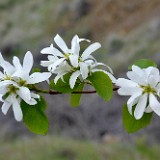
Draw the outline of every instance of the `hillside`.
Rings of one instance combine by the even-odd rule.
[[[127,69],[128,65],[136,59],[141,58],[150,58],[155,61],[160,65],[160,8],[159,0],[106,0],[102,0],[98,1],[94,0],[41,0],[34,1],[30,0],[26,1],[14,0],[0,0],[0,42],[0,49],[3,55],[10,59],[14,55],[18,55],[22,57],[27,50],[31,50],[36,58],[35,65],[36,67],[42,57],[39,52],[44,47],[49,45],[53,42],[53,37],[58,33],[63,36],[65,40],[69,43],[74,34],[78,34],[81,37],[89,38],[93,41],[98,41],[102,43],[102,49],[100,49],[98,58],[112,67],[116,76],[124,75]],[[112,134],[119,137],[124,137],[132,139],[138,135],[148,135],[152,134],[158,140],[160,133],[159,119],[155,116],[156,120],[152,126],[145,129],[137,134],[130,136],[126,134],[122,126],[121,117],[121,107],[124,100],[115,94],[112,101],[108,103],[106,103],[96,95],[90,95],[89,98],[83,97],[82,105],[78,108],[71,108],[69,104],[68,96],[65,95],[61,96],[51,97],[47,96],[49,106],[48,113],[51,125],[50,132],[56,133],[62,135],[89,139],[100,138],[107,134]],[[12,120],[12,113],[10,110],[10,115],[5,117],[0,112],[0,121],[1,135],[13,136],[29,134],[23,126],[23,125]],[[61,100],[63,98],[66,102]],[[55,105],[53,107],[53,100]]]

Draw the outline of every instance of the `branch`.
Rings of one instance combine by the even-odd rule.
[[[64,93],[56,91],[50,90],[43,90],[36,88],[35,88],[31,90],[41,93],[53,95],[64,94]],[[94,90],[90,91],[76,91],[70,93],[72,94],[91,94],[98,93]],[[114,87],[113,90],[113,91],[117,91],[119,88],[118,87]]]

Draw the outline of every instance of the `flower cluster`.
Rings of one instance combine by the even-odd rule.
[[[37,83],[47,80],[52,75],[48,72],[44,73],[40,73],[36,72],[29,75],[33,65],[33,57],[30,51],[25,54],[25,56],[23,61],[23,65],[21,65],[20,60],[15,55],[13,58],[13,65],[3,59],[2,55],[0,53],[0,67],[2,67],[3,71],[1,72],[0,70],[0,99],[3,103],[2,108],[2,112],[6,115],[8,111],[11,106],[12,106],[15,118],[18,121],[22,121],[23,117],[22,111],[20,105],[21,100],[25,101],[26,103],[30,105],[34,105],[38,102],[35,100],[40,98],[40,96],[39,95],[31,91],[29,86],[31,86]]]
[[[61,51],[56,48],[51,43],[50,47],[45,48],[41,50],[42,55],[43,54],[49,54],[48,56],[48,60],[46,61],[41,61],[41,65],[45,67],[48,67],[48,71],[52,73],[56,74],[56,76],[54,80],[55,84],[61,78],[63,81],[63,76],[68,73],[70,73],[71,74],[69,82],[71,88],[74,88],[74,86],[78,77],[83,81],[87,79],[88,76],[97,71],[102,71],[106,73],[114,83],[115,81],[115,77],[114,79],[113,73],[110,67],[102,63],[97,62],[96,60],[91,54],[102,46],[101,45],[100,43],[96,42],[92,44],[81,53],[80,50],[80,42],[84,41],[91,42],[87,39],[79,38],[76,34],[73,38],[71,42],[71,48],[68,48],[66,44],[62,38],[58,35],[56,35],[54,39],[54,40],[56,44],[61,50]],[[101,70],[103,69],[99,69],[95,68],[98,66],[105,66],[107,67],[109,71]]]
[[[159,70],[155,67],[149,67],[142,69],[140,67],[133,65],[132,67],[132,71],[128,71],[127,74],[127,75],[130,80],[122,78],[120,78],[116,81],[116,85],[120,87],[118,91],[119,94],[122,95],[127,96],[131,96],[127,102],[128,110],[131,115],[134,113],[134,116],[137,120],[142,118],[143,114],[146,113],[150,113],[154,111],[156,114],[160,116],[160,104],[158,100],[159,98],[160,100],[160,75]],[[133,106],[135,106],[135,108],[133,112],[133,110]]]

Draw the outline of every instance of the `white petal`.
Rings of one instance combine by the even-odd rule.
[[[151,108],[156,114],[160,116],[160,104],[155,96],[156,95],[154,95],[151,93],[150,92],[149,99],[149,104]]]
[[[3,80],[5,81],[1,81],[0,84],[1,88],[3,86],[13,85],[17,87],[18,87],[17,83],[11,80]]]
[[[17,121],[21,121],[23,117],[22,111],[19,103],[17,99],[14,97],[12,103],[13,113],[14,111],[14,116]]]
[[[145,113],[149,113],[153,112],[153,111],[149,105],[148,105],[145,110]]]
[[[41,98],[39,97],[41,96],[32,92],[31,93],[31,97],[37,99]]]
[[[80,71],[77,71],[73,73],[70,78],[69,83],[71,88],[73,89],[77,79],[80,74]]]
[[[44,54],[51,54],[55,56],[64,57],[64,56],[57,48],[53,47],[53,44],[51,44],[50,47],[45,48],[41,50],[41,53]]]
[[[68,53],[68,49],[69,50],[66,44],[62,38],[57,34],[54,38],[54,40],[57,45],[64,53]]]
[[[72,53],[78,56],[79,57],[80,46],[79,43],[79,37],[76,35],[75,35],[72,40],[71,43],[71,47]]]
[[[135,65],[132,66],[132,71],[134,72],[138,75],[142,77],[144,77],[145,73],[144,74],[144,70],[139,67]]]
[[[49,70],[53,72],[54,72],[54,71],[58,65],[62,64],[63,61],[64,63],[65,58],[60,58],[62,59],[57,60],[55,63],[50,66]]]
[[[78,66],[78,58],[80,58],[76,55],[71,55],[70,54],[69,59],[73,67],[77,68]]]
[[[156,78],[152,75],[148,77],[148,82],[150,85],[150,86],[154,88],[155,87],[156,87],[158,82],[157,82]]]
[[[33,66],[33,56],[31,52],[29,50],[25,55],[23,62],[23,70],[28,74],[29,74]]]
[[[149,95],[145,94],[141,96],[139,100],[137,105],[136,106],[134,113],[134,115],[137,120],[141,118],[142,118],[143,115],[147,104],[147,100],[148,96]]]
[[[29,89],[25,87],[20,87],[18,91],[17,92],[18,95],[27,103],[31,98],[31,93]]]
[[[91,40],[83,38],[81,38],[80,37],[79,42],[85,41],[89,43],[91,42]]]
[[[40,65],[44,67],[48,67],[50,65],[54,63],[51,61],[41,61]]]
[[[29,84],[34,84],[48,80],[51,75],[51,73],[47,72],[40,73],[38,72],[34,72],[36,73],[31,74],[27,82]]]
[[[88,65],[83,62],[81,62],[79,63],[80,67],[80,71],[82,75],[83,80],[87,78],[88,76],[89,70],[88,69]]]
[[[118,78],[116,81],[116,85],[120,87],[137,87],[138,86],[137,83],[134,82],[130,80],[123,78]]]
[[[132,81],[141,85],[147,85],[146,80],[146,78],[145,77],[141,77],[136,73],[132,71],[128,71],[127,74],[128,78],[132,80]]]
[[[13,63],[17,70],[23,70],[22,66],[18,57],[14,56],[13,59]]]
[[[4,60],[1,53],[0,54],[0,65],[4,70],[4,71],[7,75],[11,75],[15,70],[15,68],[8,62]]]
[[[5,75],[0,71],[0,79],[4,78]]]
[[[1,109],[2,109],[3,114],[6,115],[11,105],[10,103],[6,102],[4,102]]]
[[[63,76],[68,72],[64,72],[59,74],[54,78],[54,83],[56,84],[60,78],[63,79]]]
[[[119,89],[118,90],[118,94],[127,96],[131,95],[138,94],[142,93],[142,90],[140,88],[130,87],[123,87]]]
[[[84,60],[92,53],[101,47],[101,44],[97,42],[92,44],[83,52],[81,58],[82,56],[82,60]]]
[[[110,73],[113,74],[113,70],[111,69],[112,68],[107,65],[103,63],[98,63],[100,62],[96,63],[96,66],[103,66],[107,67]]]
[[[138,92],[136,93],[129,98],[127,102],[128,110],[131,115],[132,115],[132,108],[136,103],[137,105],[137,103],[139,99],[140,94],[141,96],[141,92]]]

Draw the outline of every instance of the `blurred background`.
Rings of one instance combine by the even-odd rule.
[[[160,0],[63,0],[4,0],[0,0],[0,51],[7,60],[12,60],[14,54],[22,58],[29,49],[34,55],[35,62],[34,66],[39,67],[39,61],[45,58],[40,53],[41,49],[53,43],[53,38],[57,33],[61,35],[70,47],[70,42],[73,36],[77,34],[81,37],[87,38],[92,40],[92,42],[98,41],[102,44],[102,48],[94,55],[98,60],[109,65],[113,70],[116,77],[124,77],[129,64],[133,63],[136,59],[147,58],[154,60],[160,68]],[[69,103],[69,95],[45,96],[47,100],[48,106],[47,114],[49,118],[50,126],[49,133],[45,136],[40,136],[30,133],[25,127],[23,123],[19,123],[14,120],[12,110],[5,117],[0,111],[0,160],[20,160],[24,159],[28,160],[115,160],[126,159],[147,160],[160,158],[160,118],[155,114],[151,125],[133,134],[127,134],[122,125],[122,106],[126,99],[121,97],[114,93],[113,99],[108,103],[104,102],[101,98],[96,95],[82,96],[81,105],[77,108],[72,108]]]

